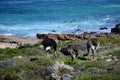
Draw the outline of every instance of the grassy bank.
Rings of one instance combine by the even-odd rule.
[[[120,79],[120,42],[119,42],[120,40],[110,37],[109,38],[101,37],[99,40],[101,44],[100,48],[99,53],[100,60],[82,60],[78,58],[77,58],[73,61],[71,61],[70,57],[66,56],[64,56],[61,52],[57,51],[58,56],[56,59],[53,55],[51,51],[50,57],[50,61],[48,58],[45,51],[44,51],[37,46],[31,48],[29,47],[18,49],[8,49],[10,48],[4,49],[0,49],[0,80],[38,80],[49,80],[49,74],[46,70],[47,67],[53,65],[56,61],[60,62],[64,62],[64,63],[73,67],[74,68],[74,72],[70,75],[72,75],[72,80],[116,80]],[[105,57],[109,55],[117,56],[118,60],[106,61],[106,59],[102,57]],[[72,43],[78,43],[78,41],[64,41],[62,47]],[[92,59],[92,56],[90,55],[86,58],[91,59]],[[60,74],[62,74],[66,71],[61,72]],[[60,46],[60,43],[58,43],[58,46]],[[96,54],[96,58],[98,58],[97,56]],[[79,42],[82,43],[82,41]]]

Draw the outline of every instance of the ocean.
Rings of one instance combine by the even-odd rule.
[[[0,0],[0,34],[3,35],[12,35],[12,36],[28,38],[28,37],[35,38],[37,33],[42,34],[46,34],[50,33],[55,34],[74,34],[78,35],[84,32],[99,32],[97,33],[104,32],[110,32],[111,28],[115,26],[115,24],[116,24],[120,23],[120,0]],[[102,27],[106,27],[109,29],[105,30],[100,30],[98,29]]]

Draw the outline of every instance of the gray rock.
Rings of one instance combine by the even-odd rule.
[[[5,60],[1,62],[0,63],[0,71],[4,70],[9,69],[12,67],[16,66],[16,59],[9,59]]]
[[[48,67],[47,69],[50,73],[50,75],[49,75],[51,79],[52,80],[52,79],[55,80],[61,80],[61,78],[64,80],[70,80],[71,76],[70,73],[72,73],[74,69],[72,68],[74,67],[70,67],[70,66],[65,64],[62,62],[57,62],[52,66]],[[60,74],[60,75],[59,76],[59,74]]]
[[[116,24],[114,28],[111,29],[111,32],[114,33],[120,33],[120,24]]]

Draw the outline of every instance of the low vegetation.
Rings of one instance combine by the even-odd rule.
[[[63,62],[67,65],[72,66],[74,69],[73,73],[71,73],[72,77],[71,76],[71,80],[119,80],[120,78],[120,40],[111,37],[105,38],[106,37],[101,37],[99,38],[98,38],[101,44],[99,51],[99,58],[101,59],[97,60],[98,58],[97,54],[96,56],[96,60],[88,60],[91,59],[92,59],[91,53],[90,55],[86,57],[87,59],[83,60],[80,58],[77,59],[77,58],[73,61],[71,61],[71,58],[67,56],[64,56],[61,52],[57,51],[58,57],[59,58],[56,58],[52,55],[54,54],[50,54],[50,58],[49,60],[45,51],[39,48],[39,46],[37,46],[30,48],[29,47],[18,49],[8,49],[10,48],[4,49],[0,49],[0,80],[48,80],[50,79],[49,75],[51,74],[47,71],[47,67],[54,65],[57,62]],[[107,61],[109,55],[116,56],[118,60],[115,60]],[[79,42],[67,41],[63,41],[63,45],[62,47],[72,43],[77,43]],[[60,74],[63,74],[67,71],[63,70],[62,71]],[[58,43],[58,46],[60,46],[60,43]],[[52,53],[54,52],[50,52]]]

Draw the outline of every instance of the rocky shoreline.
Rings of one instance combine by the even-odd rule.
[[[86,32],[78,36],[79,35],[71,34],[36,34],[36,37],[38,38],[20,38],[12,36],[2,35],[0,35],[0,47],[1,49],[10,48],[16,48],[27,45],[32,46],[33,46],[40,43],[41,39],[45,38],[46,36],[55,40],[56,42],[60,40],[64,41],[69,40],[73,41],[77,40],[76,41],[88,39],[89,37],[93,38],[102,37],[113,37],[119,39],[120,39],[120,24],[116,24],[116,25],[115,27],[111,29],[111,33],[103,33],[97,34],[96,32],[92,32],[88,33]]]
[[[90,38],[105,37],[112,37],[120,39],[120,34],[108,33],[93,34],[91,33],[83,33],[85,34],[81,34],[80,36],[77,36],[73,34],[37,34],[37,38],[19,38],[12,36],[0,35],[0,47],[1,49],[10,48],[18,48],[18,47],[27,45],[32,46],[39,44],[42,39],[47,36],[48,37],[54,39],[56,42],[60,40],[65,41],[67,40],[74,41],[84,40],[89,38],[90,35],[92,37]]]

